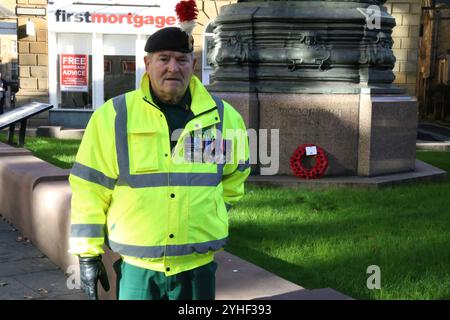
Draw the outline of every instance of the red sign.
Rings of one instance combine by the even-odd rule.
[[[88,92],[88,55],[74,54],[60,54],[60,85],[61,91]]]

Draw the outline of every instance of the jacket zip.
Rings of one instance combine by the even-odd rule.
[[[150,102],[144,95],[143,100],[152,106],[158,109],[163,115],[167,126],[169,137],[170,140],[170,130],[169,128],[167,119],[164,114],[159,107],[155,104],[151,102]],[[191,121],[200,116],[215,110],[217,109],[217,105],[216,107],[212,108],[200,113],[189,119],[187,119],[184,125],[186,128],[187,123]],[[170,141],[169,141],[169,145],[170,145]],[[178,137],[181,138],[181,137],[182,136]]]
[[[217,107],[216,107],[209,109],[201,113],[200,113],[189,119],[185,122],[185,125],[192,120],[202,115],[210,112],[217,109]],[[158,106],[151,102],[145,97],[143,97],[144,102],[145,101],[152,106],[156,108],[157,108],[160,112],[161,110]]]

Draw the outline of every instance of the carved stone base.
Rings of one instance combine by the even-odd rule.
[[[213,93],[229,102],[241,113],[248,127],[255,129],[279,129],[279,170],[277,174],[284,175],[293,175],[288,160],[299,145],[307,143],[317,144],[327,152],[329,163],[326,176],[350,175],[371,176],[414,170],[417,117],[417,102],[408,96],[400,95],[375,95],[368,89],[359,94],[296,94],[215,92]]]
[[[405,95],[375,95],[368,90],[361,93],[359,123],[358,175],[363,176],[373,176],[414,170],[415,166],[415,158],[417,127],[417,120],[418,104],[416,99]]]
[[[245,92],[249,89],[260,92],[309,93],[357,93],[360,84],[365,84],[391,87],[394,77],[392,70],[396,62],[392,49],[392,30],[395,25],[395,20],[381,4],[386,1],[370,0],[338,0],[334,1],[307,0],[303,1],[245,1],[223,6],[219,15],[214,22],[214,40],[210,45],[208,62],[215,67],[211,86],[215,91],[236,92]]]

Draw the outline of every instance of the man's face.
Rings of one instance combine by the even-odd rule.
[[[173,51],[161,51],[153,53],[149,56],[144,57],[144,61],[146,66],[146,72],[150,79],[153,93],[163,102],[175,104],[181,100],[187,89],[194,71],[195,62],[192,53],[184,53]]]

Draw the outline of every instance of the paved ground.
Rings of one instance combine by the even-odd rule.
[[[44,300],[48,299],[55,300],[78,300],[85,299],[84,294],[79,290],[68,290],[66,283],[66,277],[63,271],[54,264],[28,241],[20,237],[20,233],[1,218],[0,221],[0,300]]]

